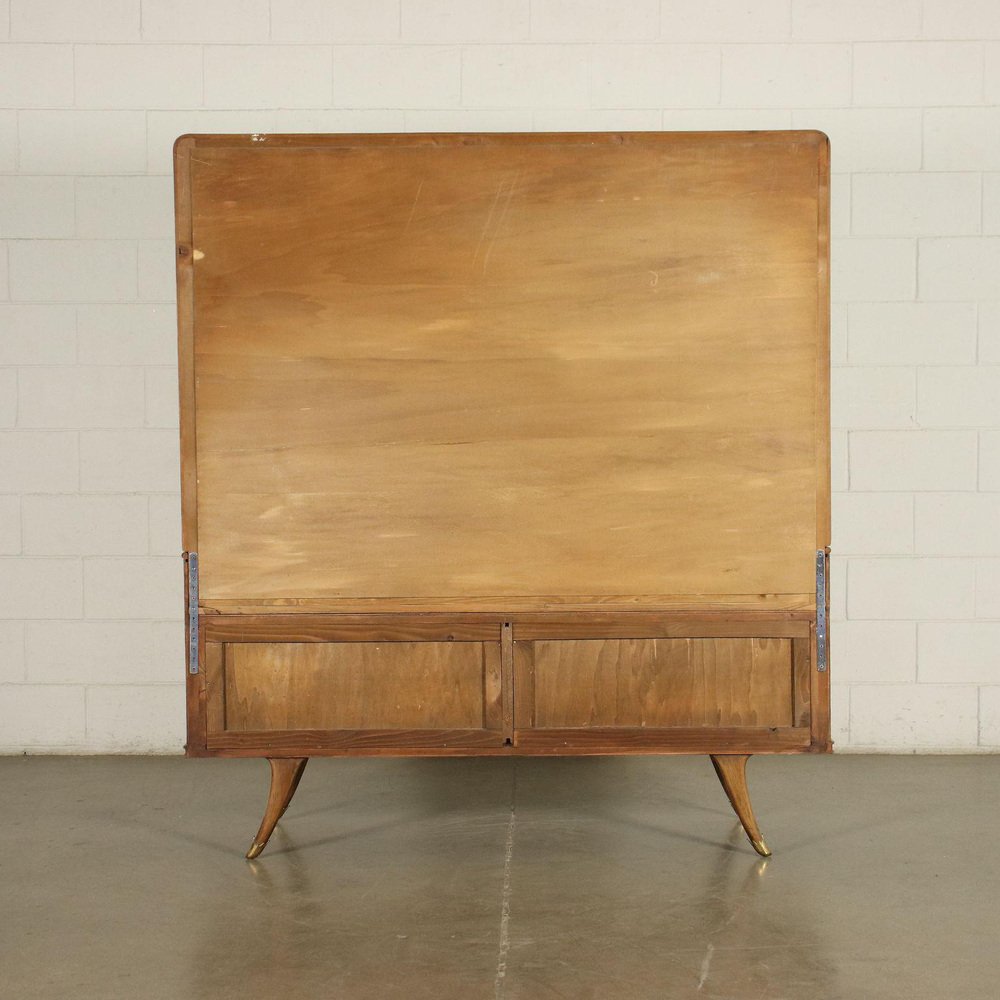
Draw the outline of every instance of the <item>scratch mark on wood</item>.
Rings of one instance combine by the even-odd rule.
[[[473,258],[473,267],[477,263],[482,245],[488,231],[504,188],[504,182],[500,181],[494,199],[492,203],[479,239],[476,248]]]
[[[424,184],[424,180],[421,180],[418,186],[404,230],[404,235],[409,229],[413,220],[418,201]]]
[[[517,174],[510,183],[507,192],[507,196],[501,214],[485,252],[482,267],[482,273],[485,274],[491,252],[496,241],[500,234],[509,211],[512,198],[515,189],[523,171],[519,170]]]

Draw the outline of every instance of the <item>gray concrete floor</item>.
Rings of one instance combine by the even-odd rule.
[[[9,998],[108,998],[420,1000],[686,998],[793,1000],[996,1000],[1000,995],[1000,757],[840,757],[756,757],[749,766],[755,808],[775,857],[759,860],[739,832],[707,758],[313,760],[271,845],[256,863],[242,859],[262,812],[267,770],[265,762],[155,758],[0,758],[0,996]]]

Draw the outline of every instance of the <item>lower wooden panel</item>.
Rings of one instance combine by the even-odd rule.
[[[431,734],[440,731],[483,734],[482,740],[498,740],[502,722],[500,687],[499,643],[483,642],[368,642],[240,643],[209,643],[206,661],[208,692],[208,747],[235,734],[253,734],[273,740],[279,733],[307,731],[380,734],[384,738],[399,732]]]
[[[826,675],[815,672],[815,638],[812,623],[780,617],[771,621],[635,615],[580,621],[574,618],[529,616],[505,622],[492,617],[287,616],[202,617],[200,673],[189,676],[189,754],[226,756],[513,755],[703,753],[796,753],[829,750]]]
[[[517,729],[692,727],[791,727],[797,725],[792,638],[659,639],[628,639],[538,640],[515,643],[515,683],[518,694]]]

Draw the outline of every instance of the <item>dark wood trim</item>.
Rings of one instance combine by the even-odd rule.
[[[412,641],[444,642],[453,641],[499,642],[501,624],[497,616],[485,616],[471,621],[447,615],[422,616],[406,615],[352,616],[288,614],[282,615],[202,615],[202,628],[211,642],[237,643],[368,642]]]
[[[813,748],[809,729],[795,728],[701,728],[634,729],[613,728],[529,730],[515,730],[516,746],[504,746],[500,733],[483,730],[376,730],[253,732],[214,734],[208,737],[208,750],[213,751],[244,751],[246,756],[306,756],[350,752],[359,753],[432,754],[437,751],[459,754],[476,754],[491,747],[500,752],[520,754],[588,752],[610,754],[650,753],[701,754],[805,752]]]
[[[809,620],[800,619],[757,617],[749,620],[738,614],[683,616],[666,614],[659,616],[635,616],[631,618],[607,616],[592,616],[585,620],[576,621],[514,618],[515,637],[518,641],[572,639],[719,638],[809,638]]]
[[[246,749],[254,751],[253,756],[309,756],[325,750],[354,749],[361,751],[369,749],[464,748],[471,751],[481,747],[502,746],[502,734],[495,731],[474,729],[458,730],[305,730],[230,732],[208,735],[208,750],[235,749]]]
[[[588,747],[603,748],[605,752],[629,752],[634,751],[723,754],[748,754],[808,749],[811,744],[809,729],[785,727],[766,729],[745,727],[653,728],[630,729],[607,727],[595,727],[590,729],[540,729],[520,730],[516,733],[518,750],[525,752],[558,746],[573,749]]]
[[[311,614],[201,615],[201,628],[210,642],[270,643],[281,642],[498,641],[505,620],[510,622],[515,640],[597,638],[785,638],[809,638],[810,617],[782,613],[729,611],[696,613],[688,612],[589,614],[512,615],[505,619],[493,614],[461,614],[457,613],[353,615]]]
[[[366,597],[268,598],[254,597],[214,600],[204,588],[201,595],[201,609],[207,613],[232,615],[324,614],[343,615],[438,614],[487,616],[507,620],[516,615],[575,617],[581,620],[594,614],[677,614],[686,612],[696,616],[720,614],[759,615],[765,618],[783,615],[793,618],[809,618],[815,613],[815,593],[800,594],[608,595],[538,595],[518,597],[486,596],[467,598],[451,596],[429,597]]]

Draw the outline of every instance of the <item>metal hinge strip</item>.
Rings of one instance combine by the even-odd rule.
[[[827,611],[828,579],[828,555],[826,550],[817,550],[816,557],[816,632],[817,654],[817,670],[824,673],[827,669],[828,657]]]
[[[190,674],[197,674],[199,670],[199,595],[198,556],[196,552],[191,552],[187,554],[188,574],[188,668]]]

